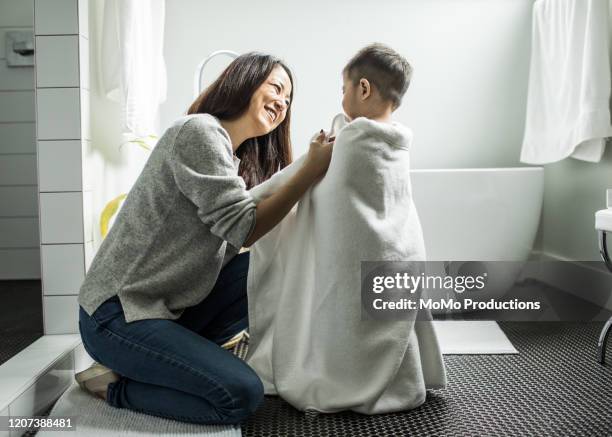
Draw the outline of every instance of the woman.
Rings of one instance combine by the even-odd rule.
[[[256,205],[247,189],[265,180],[292,161],[289,128],[293,85],[290,70],[279,60],[268,55],[249,53],[236,59],[191,106],[186,117],[180,119],[163,134],[128,196],[111,230],[94,258],[79,294],[80,314],[79,324],[84,348],[99,363],[76,375],[81,386],[114,406],[189,422],[234,424],[242,421],[256,409],[263,399],[263,386],[256,372],[221,346],[248,327],[246,283],[249,259],[248,251],[237,255],[240,248],[250,246],[275,226],[291,209],[308,188],[325,173],[331,158],[332,144],[326,141],[323,131],[310,146],[305,164],[281,190]]]

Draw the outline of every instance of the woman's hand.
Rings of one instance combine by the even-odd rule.
[[[331,137],[327,138],[327,136],[323,130],[321,130],[318,136],[311,142],[306,160],[304,166],[308,168],[312,173],[313,177],[317,178],[323,175],[328,169],[332,154],[335,137]]]
[[[303,165],[280,189],[270,196],[257,204],[255,226],[251,234],[244,243],[244,247],[249,247],[279,223],[311,185],[324,175],[327,170],[331,160],[334,137],[327,138],[324,131],[321,131],[317,137],[311,142],[307,157]]]

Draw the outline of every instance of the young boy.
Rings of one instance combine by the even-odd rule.
[[[331,135],[346,122],[361,117],[384,123],[392,123],[391,114],[400,106],[402,99],[409,85],[412,74],[412,67],[405,58],[392,49],[382,44],[375,43],[361,49],[348,63],[343,70],[343,95],[342,106],[348,120],[343,117],[335,117]]]
[[[412,73],[412,68],[406,59],[392,49],[381,44],[372,44],[362,49],[348,62],[343,71],[343,108],[347,116],[352,120],[359,117],[365,117],[373,120],[387,123],[391,121],[391,114],[400,106],[402,98],[408,88]]]
[[[334,119],[331,136],[336,136],[331,162],[325,176],[301,199],[297,209],[264,238],[251,247],[248,288],[250,341],[247,362],[262,379],[265,394],[278,394],[297,409],[330,412],[349,410],[365,414],[386,413],[414,408],[425,402],[425,389],[445,386],[445,372],[433,326],[426,321],[415,325],[416,311],[405,312],[401,320],[362,320],[362,311],[369,297],[361,299],[361,261],[425,261],[425,250],[421,226],[411,193],[409,151],[412,140],[412,130],[391,119],[391,115],[399,106],[409,84],[412,68],[401,55],[381,44],[373,44],[359,51],[344,68],[343,107],[345,112]],[[301,158],[250,191],[257,200],[271,192],[300,165]]]

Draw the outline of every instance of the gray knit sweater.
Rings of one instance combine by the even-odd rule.
[[[113,225],[94,258],[79,292],[78,302],[90,316],[102,302],[115,295],[119,296],[127,322],[152,318],[177,319],[187,307],[198,304],[211,292],[222,266],[239,250],[254,228],[256,206],[242,178],[237,175],[238,158],[233,157],[230,137],[216,118],[208,114],[196,114],[181,118],[163,134],[149,158],[142,172],[129,193]]]

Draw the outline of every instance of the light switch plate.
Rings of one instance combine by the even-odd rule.
[[[5,33],[5,50],[8,67],[26,67],[34,65],[34,40],[32,31],[10,31]]]
[[[612,189],[607,189],[606,192],[606,204],[607,208],[612,208]]]

